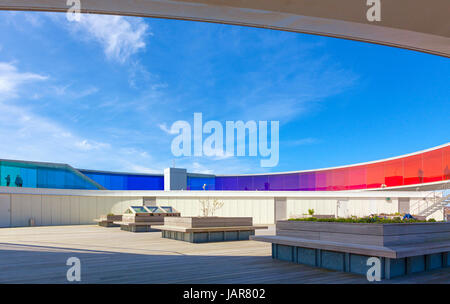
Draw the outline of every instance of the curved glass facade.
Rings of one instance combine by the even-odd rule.
[[[327,191],[348,190],[380,188],[384,185],[387,187],[411,185],[450,180],[450,145],[429,151],[412,155],[388,160],[337,168],[290,173],[258,175],[216,176],[215,185],[215,190],[222,190],[295,191]]]
[[[102,172],[86,170],[79,170],[84,174],[104,187],[109,190],[164,190],[164,175],[146,175],[134,174],[118,173]]]
[[[188,173],[187,180],[187,190],[203,190],[204,185],[205,186],[205,190],[215,190],[216,188],[216,177],[214,176],[208,177],[190,176]]]
[[[427,151],[375,162],[325,169],[283,173],[251,175],[217,176],[205,174],[187,173],[186,180],[187,190],[202,190],[205,184],[205,190],[235,191],[330,191],[368,189],[387,187],[415,185],[450,180],[450,143]],[[164,175],[122,173],[75,169],[68,165],[20,161],[0,160],[0,186],[67,189],[83,189],[94,190],[98,189],[117,190],[164,190]]]
[[[92,190],[103,189],[103,187],[90,179],[75,169],[65,164],[56,164],[29,162],[17,161],[10,161],[2,160],[0,163],[0,186],[11,187],[49,188],[60,189],[81,189]]]

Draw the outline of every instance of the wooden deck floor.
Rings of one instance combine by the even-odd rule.
[[[52,226],[54,227],[4,228],[0,229],[0,283],[66,283],[67,259],[74,256],[81,260],[82,270],[82,283],[228,283],[232,284],[245,283],[368,283],[364,277],[346,273],[336,272],[272,260],[270,248],[270,244],[253,241],[246,241],[200,244],[196,244],[161,238],[161,232],[137,233],[124,232],[117,228],[104,228],[96,226]],[[383,283],[450,283],[450,271],[446,269],[390,280]],[[256,234],[273,234],[273,226],[267,230],[259,230]]]

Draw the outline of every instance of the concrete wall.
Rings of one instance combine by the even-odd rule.
[[[394,213],[398,212],[398,199],[392,197],[389,201],[384,198],[326,198],[322,199],[308,198],[287,198],[287,209],[288,217],[298,216],[304,214],[308,214],[308,209],[314,209],[315,214],[322,214],[335,215],[337,211],[337,201],[348,201],[346,208],[348,216],[359,216],[357,217],[367,216],[371,214],[384,213]]]
[[[249,216],[253,217],[253,224],[274,224],[274,198],[242,197],[231,198],[229,197],[211,197],[210,200],[215,198],[224,203],[223,207],[215,212],[214,216],[229,216],[233,217],[242,216]],[[197,197],[173,197],[169,198],[165,197],[159,197],[157,200],[157,205],[170,205],[181,212],[182,216],[197,216],[201,215],[201,211],[200,200],[205,198]]]
[[[59,196],[16,194],[11,195],[11,227],[28,226],[31,218],[35,220],[35,225],[39,226],[54,225],[65,225],[94,224],[93,220],[103,214],[112,213],[120,214],[124,212],[129,205],[142,205],[142,199],[130,197],[97,197],[75,196]]]
[[[212,200],[216,198],[224,203],[223,207],[214,214],[218,216],[252,216],[255,224],[273,224],[276,218],[283,219],[308,213],[308,209],[314,209],[316,214],[328,214],[335,215],[337,211],[337,202],[341,201],[347,215],[362,216],[377,213],[397,213],[399,206],[398,197],[409,197],[412,206],[425,197],[430,193],[400,191],[396,192],[364,191],[358,192],[293,192],[233,191],[102,191],[18,188],[16,189],[0,187],[1,213],[0,219],[8,218],[6,213],[10,211],[8,226],[17,227],[29,225],[30,218],[34,219],[36,225],[62,225],[93,224],[93,219],[108,213],[121,214],[131,205],[142,205],[144,196],[151,199],[152,204],[172,206],[181,212],[182,216],[201,216],[201,209],[200,200],[208,198]],[[438,220],[443,220],[442,210],[430,216]],[[283,208],[275,208],[275,201],[285,201]]]

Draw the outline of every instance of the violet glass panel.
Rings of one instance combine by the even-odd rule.
[[[238,188],[237,190],[247,190],[245,191],[251,190],[251,191],[255,190],[253,186],[253,177],[251,176],[240,176],[237,178]]]
[[[253,177],[253,182],[254,190],[264,191],[268,191],[269,190],[268,177],[267,175],[256,175],[254,176]]]
[[[284,177],[284,190],[288,191],[292,191],[299,190],[299,175],[298,173],[294,173],[292,174],[286,174]]]

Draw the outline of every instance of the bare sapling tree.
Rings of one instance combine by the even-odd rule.
[[[199,200],[201,208],[202,216],[206,217],[210,216],[214,216],[215,212],[223,207],[224,203],[215,198],[211,200],[210,200],[209,196],[208,198],[200,200]],[[204,191],[206,187],[206,183],[203,187]]]

